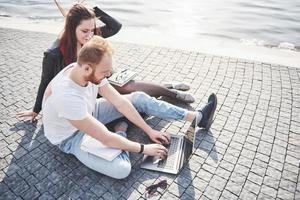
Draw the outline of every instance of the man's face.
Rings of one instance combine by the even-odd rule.
[[[92,72],[88,77],[88,81],[93,83],[96,84],[100,84],[101,81],[105,78],[110,76],[112,72],[112,56],[107,53],[106,52],[103,56],[102,60],[100,62],[95,68]]]
[[[82,20],[80,24],[76,27],[76,38],[78,43],[82,45],[83,45],[94,35],[95,23],[94,19],[88,19],[86,20]]]

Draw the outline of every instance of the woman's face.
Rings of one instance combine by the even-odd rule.
[[[82,20],[80,24],[76,27],[76,33],[77,43],[83,45],[94,35],[95,23],[94,19],[89,19],[85,20]]]

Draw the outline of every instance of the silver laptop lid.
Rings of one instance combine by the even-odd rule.
[[[196,133],[198,129],[197,123],[198,124],[200,122],[201,118],[200,119],[198,115],[197,114],[196,120],[193,121],[188,129],[186,135],[185,133],[185,137],[192,145],[193,143],[193,152],[195,148],[195,146]]]

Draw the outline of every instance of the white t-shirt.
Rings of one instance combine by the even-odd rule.
[[[66,75],[63,73],[67,70],[73,67],[75,63],[73,63],[68,66],[64,68],[61,72],[57,74],[49,84],[45,92],[43,102],[42,104],[44,132],[47,139],[54,145],[59,144],[64,140],[71,136],[78,129],[73,126],[68,120],[81,120],[87,117],[88,114],[92,114],[94,110],[99,87],[102,87],[108,83],[107,79],[103,79],[99,85],[94,84],[89,82],[87,86],[83,87],[77,84]]]

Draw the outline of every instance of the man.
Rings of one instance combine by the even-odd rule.
[[[169,144],[170,136],[167,132],[160,132],[153,129],[147,124],[139,114],[141,112],[163,118],[192,121],[195,120],[198,126],[209,129],[211,124],[213,115],[215,111],[217,102],[216,96],[213,93],[209,98],[209,103],[200,111],[190,111],[153,98],[141,92],[137,92],[127,95],[120,95],[108,82],[106,78],[111,75],[112,69],[112,49],[108,42],[98,36],[94,36],[91,40],[84,45],[80,51],[76,63],[71,64],[61,71],[49,84],[44,95],[43,104],[43,122],[45,135],[53,145],[58,145],[63,152],[73,154],[84,164],[88,167],[94,170],[117,179],[125,178],[129,175],[131,168],[128,151],[130,152],[143,153],[147,155],[158,156],[164,158],[167,154],[167,150],[161,143],[161,141]],[[116,133],[109,131],[104,125],[122,116],[127,118],[146,133],[155,144],[145,144],[145,145],[126,139],[126,133],[120,131]],[[116,148],[124,151],[111,162],[84,151],[80,148],[82,140],[85,133],[96,139],[106,146]],[[98,92],[104,98],[96,99]]]

